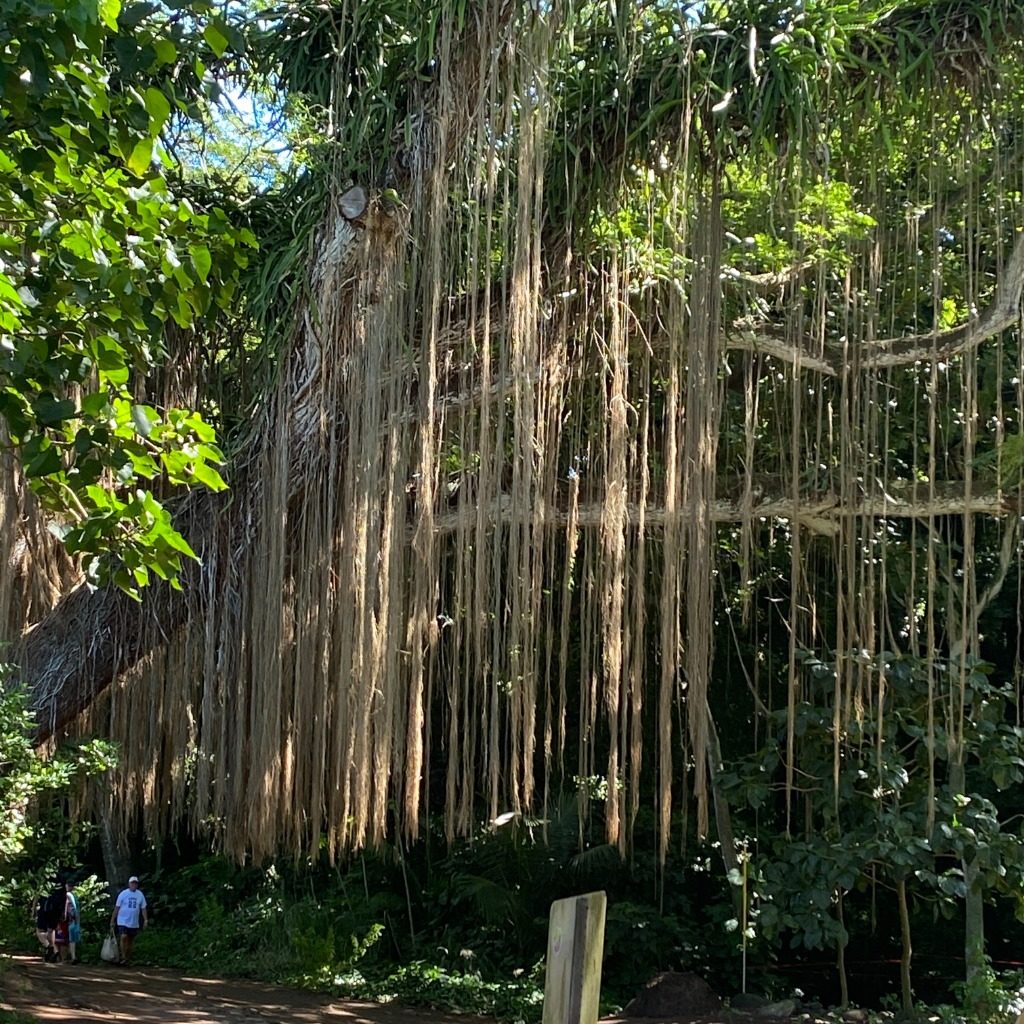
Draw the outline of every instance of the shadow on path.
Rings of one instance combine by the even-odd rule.
[[[126,1024],[258,1024],[431,1024],[467,1024],[469,1018],[382,1004],[332,1000],[330,996],[255,982],[192,977],[168,970],[147,967],[125,968],[108,965],[51,965],[31,957],[15,957],[1,978],[3,1007],[20,1011],[46,1022],[120,1022]]]

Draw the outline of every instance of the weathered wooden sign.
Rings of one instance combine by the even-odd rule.
[[[543,1024],[595,1024],[598,1016],[607,896],[601,891],[560,900],[553,903],[550,910],[543,1019]]]

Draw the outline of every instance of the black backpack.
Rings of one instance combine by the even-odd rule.
[[[66,892],[60,891],[55,891],[46,898],[44,908],[44,912],[51,927],[55,925],[65,917]]]

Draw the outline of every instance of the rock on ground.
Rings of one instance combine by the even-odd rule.
[[[659,1018],[674,1017],[695,1017],[720,1011],[723,1002],[705,980],[694,973],[664,972],[651,979],[644,988],[622,1011],[622,1016]]]

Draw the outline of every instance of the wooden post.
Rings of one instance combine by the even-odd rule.
[[[543,1024],[596,1024],[598,1016],[606,907],[606,893],[599,891],[553,902],[550,911],[543,1018]]]

